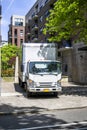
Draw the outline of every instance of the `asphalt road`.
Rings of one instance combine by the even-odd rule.
[[[67,130],[69,129],[84,130],[82,129],[87,130],[87,108],[83,108],[85,109],[78,109],[62,110],[57,110],[45,111],[37,113],[31,113],[30,115],[30,113],[15,115],[6,115],[0,116],[0,130],[13,130],[11,129],[20,130],[18,129],[25,130],[52,130],[56,129],[54,130],[62,129]]]

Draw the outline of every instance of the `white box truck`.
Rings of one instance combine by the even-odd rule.
[[[21,86],[25,85],[26,90],[28,98],[33,93],[47,93],[52,93],[56,96],[57,96],[59,91],[60,93],[62,89],[61,86],[61,65],[60,61],[57,60],[57,44],[51,43],[23,43],[22,48],[22,55],[20,59],[19,57],[19,85]]]

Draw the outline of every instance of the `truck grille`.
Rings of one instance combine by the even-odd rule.
[[[42,88],[45,87],[43,88],[48,88],[53,87],[52,84],[52,82],[40,82],[40,86],[38,87]]]

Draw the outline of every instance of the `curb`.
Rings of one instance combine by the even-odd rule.
[[[35,113],[40,114],[38,113],[43,111],[40,111],[33,110],[31,111],[26,111],[12,112],[0,112],[0,116],[9,115],[17,115],[29,113],[32,114],[37,114]],[[67,110],[80,109],[87,108],[87,106],[82,106],[78,107],[66,108],[52,109],[45,109],[44,111],[55,111],[59,110],[64,111],[62,110]]]

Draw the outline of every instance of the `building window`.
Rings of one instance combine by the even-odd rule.
[[[45,17],[46,19],[49,15],[50,14],[48,10],[45,12]]]
[[[17,29],[15,29],[14,32],[14,36],[17,37]]]
[[[36,18],[35,23],[38,23],[38,20]]]
[[[23,39],[20,39],[20,44],[24,43],[23,42]]]
[[[15,26],[23,26],[23,22],[19,22],[15,21]]]
[[[15,26],[23,26],[23,19],[21,18],[15,18]]]
[[[31,17],[33,18],[35,16],[35,12],[34,11]]]
[[[45,5],[48,1],[49,3],[49,0],[45,0]]]
[[[20,30],[20,36],[23,36],[23,30]]]
[[[35,8],[35,12],[38,13],[38,3]]]
[[[35,34],[38,34],[38,31],[36,29]]]
[[[15,42],[16,47],[17,45],[17,38],[15,38],[14,40]]]
[[[43,7],[43,6],[42,4],[40,7],[40,11]]]
[[[44,4],[44,1],[42,0],[39,2],[39,11],[43,8]]]
[[[39,31],[40,31],[40,33],[41,35],[43,31],[43,27],[41,27]]]
[[[43,20],[43,16],[40,17],[40,22],[44,21]]]

